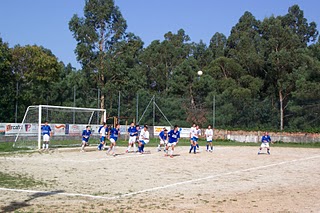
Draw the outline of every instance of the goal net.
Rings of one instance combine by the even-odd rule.
[[[41,128],[47,120],[47,122],[51,129],[52,135],[50,138],[49,147],[78,146],[81,144],[82,136],[81,138],[82,132],[88,125],[91,127],[92,134],[89,143],[98,143],[99,134],[98,129],[102,122],[106,122],[106,110],[102,109],[57,106],[43,105],[39,105],[35,106],[28,106],[21,124],[21,127],[15,138],[14,147],[39,148],[40,150],[42,142],[42,132]]]

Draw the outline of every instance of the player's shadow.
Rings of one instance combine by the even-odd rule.
[[[33,201],[31,200],[41,197],[43,197],[57,194],[65,192],[62,190],[56,190],[58,191],[45,192],[41,192],[35,193],[29,196],[29,199],[25,200],[21,202],[17,201],[13,201],[7,206],[5,206],[1,208],[1,212],[14,212],[21,208],[30,206],[32,205],[27,202]]]

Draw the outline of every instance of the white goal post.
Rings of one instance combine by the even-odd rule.
[[[87,125],[92,125],[99,126],[102,122],[106,122],[106,109],[89,108],[71,107],[64,106],[42,105],[35,105],[28,107],[24,115],[19,131],[16,135],[13,146],[18,147],[18,145],[23,145],[20,147],[33,147],[37,146],[38,149],[41,149],[41,140],[42,132],[41,127],[46,120],[52,128],[63,125],[69,128],[69,125],[78,126],[80,128]],[[73,134],[73,135],[68,132],[60,132],[55,139],[60,141],[67,140],[67,135],[74,136],[75,140],[79,138],[81,133]],[[55,135],[54,129],[51,128]]]

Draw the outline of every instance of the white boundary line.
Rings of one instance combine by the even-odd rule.
[[[316,155],[318,156],[315,156],[287,161],[261,166],[244,169],[220,174],[213,175],[201,178],[184,181],[157,187],[147,189],[121,195],[117,196],[109,197],[94,195],[75,193],[63,193],[65,192],[60,193],[53,191],[38,191],[32,190],[16,189],[4,188],[0,188],[0,191],[11,191],[16,192],[33,193],[37,193],[45,195],[62,195],[72,197],[83,197],[97,199],[111,200],[115,200],[135,195],[159,190],[174,187],[180,185],[196,182],[218,177],[223,176],[231,175],[239,173],[262,169],[270,167],[297,162],[300,161],[304,161],[312,159],[320,158],[320,155]]]

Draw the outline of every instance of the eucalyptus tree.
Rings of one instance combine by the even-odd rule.
[[[116,75],[116,71],[110,65],[112,60],[114,59],[123,52],[115,48],[118,42],[122,41],[124,39],[127,26],[126,22],[119,9],[115,4],[113,0],[86,0],[84,8],[84,17],[79,17],[76,13],[71,19],[69,23],[69,28],[77,42],[77,44],[75,52],[77,56],[77,60],[81,63],[83,70],[87,73],[88,81],[93,87],[97,87],[101,89],[101,108],[105,108],[105,104],[106,92],[110,93],[109,88],[107,87],[111,80]]]

